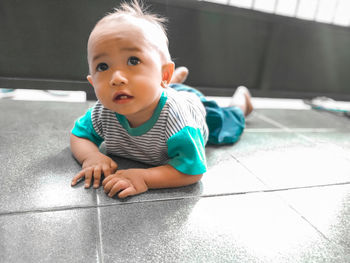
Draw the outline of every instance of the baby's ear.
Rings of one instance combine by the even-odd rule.
[[[93,84],[92,77],[93,76],[89,75],[87,77],[88,82],[90,83],[93,88],[94,85]]]
[[[169,62],[169,63],[163,65],[162,68],[162,81],[168,83],[166,84],[170,83],[174,70],[175,66],[173,62]]]

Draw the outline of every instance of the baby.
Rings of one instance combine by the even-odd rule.
[[[70,144],[73,155],[82,165],[82,170],[72,179],[72,186],[85,177],[85,188],[90,187],[93,179],[93,188],[99,188],[102,174],[105,178],[102,183],[105,192],[111,197],[117,194],[119,198],[140,194],[152,188],[164,188],[184,186],[198,182],[206,171],[205,146],[207,142],[216,144],[233,143],[238,140],[244,128],[245,118],[252,110],[249,92],[243,88],[238,89],[233,97],[233,102],[236,106],[221,108],[213,101],[208,101],[200,92],[181,84],[171,84],[175,66],[171,59],[168,48],[168,42],[162,18],[145,12],[137,0],[133,0],[130,4],[124,3],[112,13],[107,15],[98,22],[91,33],[88,42],[88,54],[89,74],[86,78],[94,88],[98,101],[84,116],[77,120],[71,134]],[[108,154],[121,156],[152,165],[153,168],[117,170],[117,163],[99,151],[99,145],[104,142]],[[182,81],[188,73],[181,67],[175,74],[173,79]]]

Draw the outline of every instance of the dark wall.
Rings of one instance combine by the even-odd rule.
[[[261,91],[288,91],[314,93],[334,93],[340,96],[349,96],[350,92],[350,76],[349,72],[350,60],[350,29],[329,25],[304,22],[294,23],[290,20],[283,23],[274,24],[269,49],[267,50],[268,58],[264,67],[263,81],[260,86]]]
[[[245,85],[252,89],[254,96],[310,97],[318,95],[327,95],[335,98],[350,99],[350,76],[347,69],[350,64],[350,29],[346,28],[306,21],[227,6],[191,0],[150,0],[144,2],[152,4],[150,9],[169,18],[168,32],[170,43],[170,52],[177,65],[185,65],[191,69],[187,84],[198,87],[208,95],[231,95],[237,85]],[[93,96],[93,91],[85,80],[88,70],[86,59],[86,43],[90,32],[96,22],[107,12],[111,11],[121,1],[111,0],[30,0],[1,0],[0,8],[0,87],[51,89],[86,90],[89,97]]]

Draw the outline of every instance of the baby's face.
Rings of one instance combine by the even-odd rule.
[[[150,42],[146,32],[141,27],[134,23],[129,23],[126,21],[120,21],[116,22],[105,22],[96,26],[91,34],[88,45],[88,59],[90,71],[88,78],[89,82],[93,85],[97,97],[102,104],[107,108],[113,111],[126,116],[130,123],[142,123],[148,120],[152,116],[153,112],[157,105],[162,92],[162,60],[159,53]]]

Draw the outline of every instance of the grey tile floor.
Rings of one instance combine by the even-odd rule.
[[[84,189],[83,183],[74,188],[70,186],[71,177],[80,170],[69,150],[69,131],[74,120],[84,112],[91,102],[57,102],[0,100],[0,262],[264,262],[350,262],[350,119],[328,113],[304,109],[269,109],[259,108],[247,119],[247,129],[239,142],[232,146],[206,147],[209,170],[200,182],[191,186],[174,189],[152,190],[144,194],[122,200],[107,197],[101,189]],[[121,168],[145,166],[145,165],[113,156]]]

